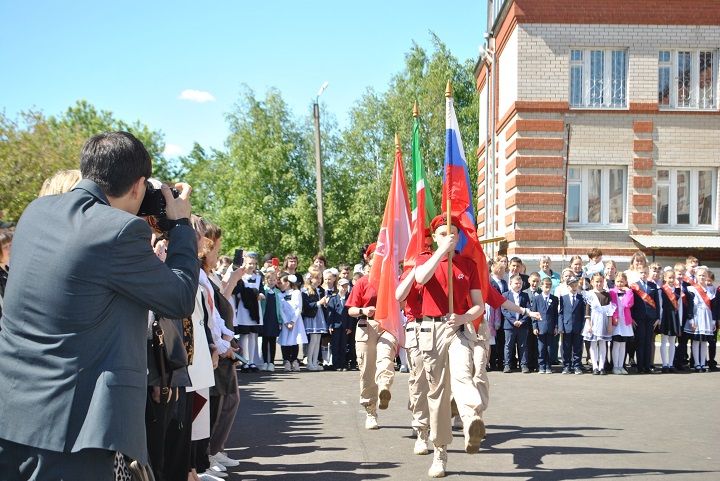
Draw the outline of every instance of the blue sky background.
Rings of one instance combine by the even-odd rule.
[[[344,126],[350,109],[368,86],[384,92],[391,76],[402,69],[405,55],[414,40],[426,49],[431,47],[430,30],[436,33],[460,60],[476,59],[483,40],[486,1],[454,0],[446,2],[419,0],[345,2],[325,0],[248,2],[244,1],[132,1],[111,3],[81,0],[68,1],[0,0],[0,109],[13,118],[19,110],[38,109],[49,115],[61,113],[80,98],[127,121],[138,120],[165,134],[167,156],[187,153],[195,140],[202,145],[222,148],[228,133],[224,117],[236,101],[243,83],[249,85],[261,98],[269,87],[277,87],[296,116],[306,115],[321,83],[330,82],[322,98],[323,105]],[[215,100],[202,102],[180,99],[181,92],[190,89],[210,93]]]

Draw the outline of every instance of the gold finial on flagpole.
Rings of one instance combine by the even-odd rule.
[[[396,131],[395,136],[395,145],[396,151],[400,151],[400,143],[398,134]]]
[[[413,117],[415,118],[419,117],[419,111],[417,99],[414,103],[413,110]]]
[[[449,81],[448,79],[445,93],[445,97],[448,98],[453,96],[453,92],[452,85],[450,79]]]

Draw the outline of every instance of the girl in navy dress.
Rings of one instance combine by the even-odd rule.
[[[264,298],[261,302],[263,317],[263,321],[261,329],[261,347],[262,357],[264,362],[260,369],[264,371],[274,371],[274,361],[276,353],[277,338],[279,336],[282,323],[282,316],[280,300],[282,293],[277,287],[277,274],[274,268],[265,269],[265,284],[263,290]]]
[[[325,295],[325,291],[321,286],[321,279],[319,275],[311,273],[307,273],[304,279],[304,286],[302,289],[302,315],[306,333],[309,340],[307,351],[307,370],[312,371],[322,371],[323,369],[317,362],[320,349],[320,344],[322,335],[327,333],[327,325],[325,318],[323,307],[327,304],[328,300]]]

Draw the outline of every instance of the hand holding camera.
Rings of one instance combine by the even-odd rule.
[[[166,214],[168,219],[173,220],[184,218],[190,218],[191,212],[191,205],[189,199],[192,189],[190,185],[186,183],[176,183],[175,188],[179,193],[176,199],[171,190],[167,185],[163,184],[161,188],[166,204]]]

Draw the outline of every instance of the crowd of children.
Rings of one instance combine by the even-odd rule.
[[[720,296],[716,296],[713,273],[693,256],[672,266],[663,267],[656,263],[648,263],[645,255],[639,251],[634,254],[626,271],[618,272],[614,260],[602,261],[602,251],[593,248],[588,254],[590,261],[585,264],[580,256],[571,257],[570,266],[559,274],[550,270],[550,259],[545,257],[540,261],[540,270],[526,276],[521,259],[496,256],[491,265],[491,284],[508,299],[541,314],[542,320],[535,321],[487,306],[487,318],[493,334],[490,369],[502,369],[506,374],[519,367],[524,374],[536,371],[542,374],[552,373],[552,364],[562,365],[562,374],[590,372],[599,376],[610,372],[623,375],[633,372],[644,374],[655,372],[655,338],[660,337],[660,372],[667,373],[690,368],[697,372],[716,370],[715,356],[717,331],[720,324]],[[589,367],[582,365],[583,346]]]
[[[527,274],[521,258],[498,255],[490,263],[490,284],[507,299],[521,307],[542,314],[538,320],[486,304],[485,318],[489,328],[491,349],[487,370],[548,374],[556,371],[565,374],[590,372],[597,375],[659,372],[666,373],[689,369],[699,372],[716,369],[715,345],[720,316],[720,296],[715,296],[714,275],[693,256],[666,268],[648,261],[640,250],[633,255],[628,270],[618,272],[614,260],[603,260],[601,249],[593,249],[588,253],[589,263],[576,255],[570,259],[569,266],[558,273],[552,270],[550,257],[541,257],[538,270]],[[297,272],[297,256],[289,255],[282,266],[268,254],[259,268],[257,254],[247,253],[243,267],[242,286],[235,287],[233,300],[237,310],[235,328],[241,340],[241,351],[248,360],[241,371],[273,371],[277,342],[281,346],[284,371],[298,371],[303,363],[308,371],[357,369],[354,335],[358,320],[349,316],[345,304],[354,285],[367,271],[360,263],[352,270],[347,264],[328,269],[323,255],[317,255],[304,276]],[[250,317],[242,306],[248,288],[257,296],[261,320],[248,327]],[[220,258],[218,271],[227,278],[233,270],[230,257]],[[406,354],[402,348],[397,360],[398,368],[407,371]],[[660,370],[654,364],[656,337],[660,342]]]

